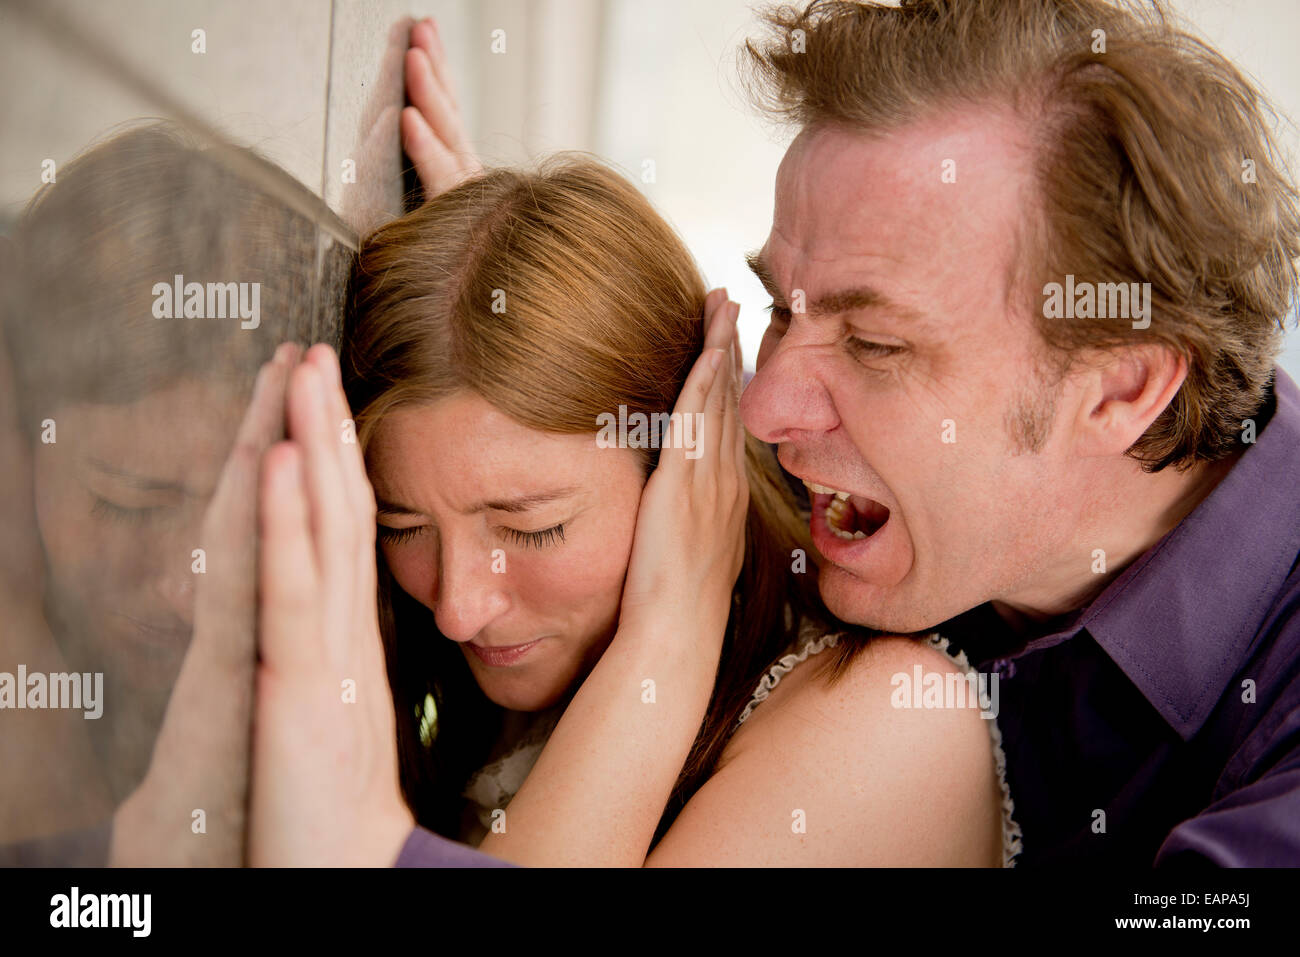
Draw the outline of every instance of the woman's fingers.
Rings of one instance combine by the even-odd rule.
[[[259,464],[266,449],[283,433],[285,390],[289,371],[298,354],[297,346],[286,343],[277,349],[274,358],[259,371],[250,401],[218,480],[217,487],[204,515],[201,540],[212,567],[199,581],[196,591],[195,630],[228,616],[245,587],[252,600],[251,568],[257,528],[257,497]],[[250,576],[246,584],[243,577],[246,572]]]
[[[720,347],[722,355],[719,371],[711,383],[699,439],[703,457],[711,457],[716,469],[725,464],[722,458],[724,450],[732,448],[726,441],[729,434],[726,428],[726,419],[733,403],[734,363],[732,345],[735,335],[735,303],[726,303],[720,310],[710,329],[710,336],[715,342],[725,336],[725,345]],[[697,481],[707,481],[711,470],[701,469],[696,472]]]
[[[382,645],[376,635],[377,614],[376,609],[375,502],[343,388],[337,355],[328,345],[318,344],[308,351],[307,359],[326,386],[326,416],[336,429],[334,446],[347,507],[333,518],[349,527],[348,537],[354,543],[351,553],[335,555],[325,566],[332,593],[329,599],[332,607],[339,606],[339,616],[330,632],[339,660],[353,662],[353,675],[364,689],[367,701],[377,709],[377,721],[391,714],[391,698],[388,691]],[[345,603],[345,596],[350,596],[350,605]]]
[[[402,110],[401,127],[403,146],[413,163],[428,195],[433,196],[453,187],[464,178],[476,172],[479,166],[467,138],[452,89],[445,55],[431,21],[421,21],[412,28],[411,45],[405,56],[404,67],[407,95],[412,105]]]
[[[704,349],[715,348],[729,348],[731,339],[731,332],[727,321],[730,316],[729,308],[731,304],[726,295],[726,290],[722,289],[721,294],[715,302],[712,312],[706,314]]]
[[[338,431],[338,452],[342,479],[349,506],[349,514],[339,517],[351,522],[356,545],[355,560],[357,564],[350,576],[357,588],[363,591],[375,588],[374,546],[376,531],[376,508],[373,490],[366,474],[364,460],[342,383],[340,366],[335,352],[328,345],[318,344],[309,351],[308,357],[328,383],[330,417]]]
[[[407,106],[403,110],[401,116],[401,135],[403,148],[414,166],[427,197],[431,198],[453,188],[465,179],[477,173],[481,168],[471,154],[459,154],[447,148],[445,144],[431,129],[416,107]]]
[[[259,370],[249,403],[236,435],[232,451],[243,449],[250,450],[259,458],[266,448],[284,433],[285,392],[289,373],[301,354],[301,347],[293,343],[285,343],[277,348],[272,359]],[[237,469],[241,464],[232,457],[223,468],[213,501],[220,497],[227,482],[227,472]],[[256,488],[256,466],[253,467],[250,484],[241,487],[241,492]],[[246,468],[241,475],[242,480],[250,477]]]
[[[706,407],[711,388],[725,362],[725,349],[706,349],[697,359],[684,383],[661,443],[659,470],[669,471],[685,467],[690,461],[698,458],[703,449],[699,416]]]
[[[354,551],[358,543],[350,503],[343,476],[340,432],[330,412],[331,402],[329,383],[314,362],[304,362],[293,371],[289,391],[288,414],[288,434],[302,454],[302,468],[309,506],[310,526],[315,548],[317,566],[326,589],[326,597],[333,600],[347,583],[343,580],[354,563]]]
[[[211,567],[196,588],[195,628],[196,639],[215,622],[224,622],[246,603],[251,610],[253,599],[252,573],[257,526],[257,499],[259,462],[266,449],[284,432],[285,390],[289,372],[300,350],[293,344],[282,344],[274,358],[260,369],[248,407],[205,514],[201,539]],[[228,642],[217,642],[216,653],[234,653]]]
[[[308,495],[305,483],[303,453],[296,443],[282,442],[269,449],[263,459],[260,496],[259,639],[263,666],[276,674],[308,674],[321,667],[320,649],[302,638],[315,632],[310,626],[317,618],[320,588],[311,534]]]
[[[326,344],[317,344],[308,352],[308,358],[326,381],[329,414],[338,432],[338,453],[346,491],[355,516],[362,520],[363,525],[373,526],[374,501],[356,434],[356,428],[343,388],[338,358],[333,349]]]
[[[738,408],[743,371],[737,323],[739,310],[739,304],[729,302],[728,307],[727,319],[732,331],[732,337],[728,349],[728,361],[729,373],[726,379],[726,393],[722,412],[719,442],[719,455],[725,455],[738,449],[743,453],[743,426],[740,422]]]
[[[728,300],[728,294],[725,287],[720,287],[712,290],[706,295],[704,311],[704,329],[706,337],[713,318],[718,308]]]
[[[445,92],[447,98],[454,110],[460,112],[456,89],[436,22],[431,18],[425,18],[414,25],[411,32],[411,45],[420,49],[428,56],[434,78]]]
[[[729,363],[729,336],[725,290],[713,290],[706,299],[705,327],[706,331],[703,350],[688,374],[673,410],[673,414],[661,444],[660,468],[675,461],[683,468],[686,462],[700,458],[706,447],[703,443],[708,427],[700,416],[705,414],[715,383],[726,374],[718,370]],[[671,450],[681,450],[674,455]],[[717,441],[715,430],[713,442]]]
[[[403,149],[409,157],[428,196],[436,196],[456,184],[460,169],[458,161],[432,131],[417,108],[408,106],[402,110],[400,125]]]
[[[416,107],[436,137],[451,151],[463,151],[464,145],[460,118],[446,91],[439,82],[427,55],[423,50],[411,48],[405,56],[406,91],[411,104]]]
[[[743,390],[743,379],[744,369],[742,349],[737,326],[734,342],[735,362],[735,377],[734,381],[735,395],[734,402],[729,409],[729,421],[734,433],[732,437],[739,466],[743,474],[745,461],[744,457],[746,432],[739,413],[739,402],[740,394]]]

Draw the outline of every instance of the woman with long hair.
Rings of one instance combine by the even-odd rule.
[[[918,667],[945,674],[963,670],[938,648],[908,639],[847,633],[819,603],[806,527],[766,447],[745,436],[736,411],[740,373],[733,304],[705,290],[686,248],[631,184],[596,162],[561,157],[536,170],[479,173],[362,240],[339,370],[329,349],[316,346],[289,382],[288,440],[267,452],[262,484],[261,655],[253,775],[251,857],[255,863],[388,863],[409,841],[411,823],[524,864],[909,863],[1003,864],[1011,857],[1012,827],[987,724],[975,710],[898,709],[891,677]],[[935,785],[943,786],[944,814],[931,810]]]

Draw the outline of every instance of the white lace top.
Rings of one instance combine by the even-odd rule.
[[[521,716],[522,728],[506,729],[505,737],[515,737],[515,742],[504,755],[487,764],[470,778],[462,794],[468,803],[460,840],[477,847],[523,783],[563,713],[555,708],[532,716]],[[737,722],[742,724],[769,695],[783,677],[808,658],[836,646],[842,633],[818,635],[816,629],[806,624],[790,651],[779,658],[763,676]],[[1006,780],[1004,752],[996,719],[987,720],[1002,800],[1003,867],[1011,867],[1021,850],[1021,829],[1014,819],[1014,806]],[[963,652],[951,654],[947,640],[936,633],[927,637],[926,642],[947,657],[965,674],[974,673]]]
[[[514,742],[502,756],[490,762],[470,777],[461,795],[469,803],[462,821],[460,840],[477,847],[489,832],[498,811],[505,808],[520,788],[539,757],[546,742],[562,714],[562,708],[553,708],[547,711],[526,715],[511,713],[512,720],[503,731],[503,738]]]

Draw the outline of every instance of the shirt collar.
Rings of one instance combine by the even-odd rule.
[[[1300,389],[1281,367],[1277,367],[1272,392],[1276,405],[1273,415],[1222,481],[1182,522],[1134,562],[1091,603],[1052,634],[1028,642],[1022,654],[1050,646],[1086,629],[1173,729],[1186,741],[1201,728],[1243,661],[1262,621],[1300,553],[1300,498],[1295,493],[1295,476],[1300,473]]]

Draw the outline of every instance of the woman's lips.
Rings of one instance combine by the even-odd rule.
[[[516,664],[531,652],[545,638],[540,638],[524,644],[506,647],[484,647],[472,642],[467,645],[472,652],[485,664],[491,667],[506,667]]]

